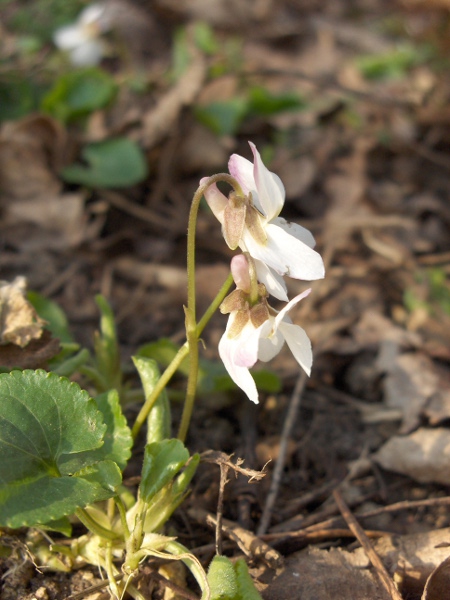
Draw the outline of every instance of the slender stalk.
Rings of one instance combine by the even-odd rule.
[[[233,283],[233,278],[231,273],[230,273],[214,299],[198,323],[196,332],[198,338],[199,338],[205,327],[224,299]]]
[[[133,426],[132,431],[133,440],[136,438],[149,413],[157,399],[173,375],[189,352],[189,347],[187,341],[181,348],[180,348],[170,364],[163,373],[153,389],[153,391],[146,400],[139,413]]]
[[[118,509],[124,533],[125,541],[126,539],[127,541],[130,536],[130,532],[128,526],[128,524],[126,518],[126,508],[120,496],[116,496],[115,495],[114,500]]]
[[[188,223],[187,246],[187,264],[188,286],[188,309],[191,311],[194,322],[196,318],[196,299],[195,276],[195,245],[196,225],[199,205],[206,189],[216,182],[221,181],[228,183],[235,191],[238,196],[244,196],[242,189],[236,179],[230,175],[225,173],[220,173],[208,178],[197,190],[194,195],[191,206]]]
[[[219,181],[223,181],[232,186],[238,195],[243,196],[244,194],[238,182],[230,174],[222,173],[208,178],[197,190],[193,198],[189,217],[187,251],[188,291],[188,304],[186,310],[186,326],[187,340],[176,355],[159,379],[153,391],[146,400],[137,417],[132,429],[132,437],[136,438],[149,413],[157,399],[186,356],[190,354],[190,371],[188,381],[185,405],[178,438],[184,440],[188,429],[194,402],[198,371],[198,340],[206,325],[223,300],[232,284],[233,280],[231,274],[227,279],[197,325],[196,322],[196,298],[195,275],[195,237],[197,216],[200,201],[204,193],[209,186]]]
[[[235,190],[236,194],[243,196],[242,190],[239,184],[231,175],[221,173],[213,176],[207,179],[197,190],[194,195],[191,206],[189,217],[187,241],[187,265],[188,287],[188,304],[185,310],[186,316],[186,331],[190,357],[189,364],[189,373],[187,385],[186,394],[182,417],[178,433],[178,439],[185,441],[191,418],[196,395],[199,359],[198,354],[198,341],[196,315],[195,258],[195,247],[196,225],[199,205],[202,197],[207,188],[218,181],[225,181],[231,185]]]
[[[82,508],[77,508],[75,512],[77,517],[86,527],[90,531],[96,535],[109,540],[118,540],[121,536],[114,532],[106,528],[105,528],[92,518],[86,510]]]

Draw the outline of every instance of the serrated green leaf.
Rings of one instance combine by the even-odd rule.
[[[167,484],[168,484],[186,463],[189,458],[189,453],[182,442],[176,439],[171,439],[146,445],[142,473],[142,478],[140,486],[140,492],[143,500],[147,502]]]
[[[97,462],[96,450],[102,446],[105,433],[107,428],[94,400],[76,384],[53,373],[25,370],[0,375],[0,498],[0,524],[15,527],[44,523],[71,514],[75,508],[110,497],[121,480],[120,469],[111,461]]]
[[[117,390],[111,390],[96,397],[95,401],[99,410],[100,410],[107,428],[104,438],[104,442],[103,446],[92,453],[93,457],[97,457],[98,460],[113,460],[123,471],[131,455],[131,450],[133,442],[130,429],[124,416],[121,409],[119,396]]]
[[[105,106],[114,97],[116,86],[110,75],[101,69],[91,67],[66,73],[60,77],[54,86],[42,101],[42,110],[65,122],[84,116]]]
[[[61,518],[62,516],[72,514],[76,508],[107,499],[115,494],[114,490],[121,482],[121,474],[116,464],[110,461],[106,461],[89,467],[72,476],[51,477],[43,476],[34,480],[25,480],[16,483],[0,486],[0,524],[13,528],[36,525]]]
[[[71,165],[62,170],[61,175],[64,180],[70,183],[80,184],[95,188],[120,188],[132,186],[144,180],[148,173],[148,166],[142,151],[136,143],[126,138],[116,138],[90,144],[84,147],[81,154],[83,159],[88,165],[76,164]]]

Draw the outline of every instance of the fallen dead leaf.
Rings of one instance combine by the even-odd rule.
[[[41,338],[44,322],[37,314],[34,308],[26,298],[26,281],[24,277],[18,276],[12,282],[0,281],[0,344],[6,344],[11,343],[24,348],[31,340]]]
[[[447,486],[450,479],[450,430],[443,428],[420,428],[408,436],[395,436],[391,438],[373,455],[373,459],[385,469],[406,475],[421,483],[441,483]]]

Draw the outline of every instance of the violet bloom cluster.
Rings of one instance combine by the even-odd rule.
[[[254,403],[258,403],[258,391],[249,370],[258,360],[267,361],[278,355],[285,341],[300,365],[309,376],[312,363],[311,343],[304,330],[290,320],[288,313],[297,303],[309,294],[309,289],[289,301],[283,276],[309,281],[324,278],[324,265],[320,254],[314,250],[315,240],[308,230],[279,216],[285,201],[285,189],[279,177],[266,168],[255,145],[250,143],[254,158],[253,163],[235,153],[229,159],[229,171],[241,186],[244,197],[232,192],[228,198],[213,184],[206,189],[205,197],[212,211],[221,224],[224,238],[231,249],[239,247],[245,254],[233,257],[231,268],[237,289],[226,298],[221,306],[221,312],[230,314],[226,330],[219,343],[219,353],[230,376]],[[266,300],[269,295],[286,302],[286,306],[279,312],[272,308]],[[256,276],[257,282],[251,281]]]

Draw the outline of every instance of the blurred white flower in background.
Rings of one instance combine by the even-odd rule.
[[[96,3],[88,6],[81,12],[75,23],[60,28],[55,31],[53,38],[55,45],[60,49],[69,53],[69,58],[73,65],[78,66],[93,66],[98,64],[104,55],[106,50],[106,44],[101,38],[102,35],[111,29],[111,24],[107,9],[106,4],[102,3]]]

